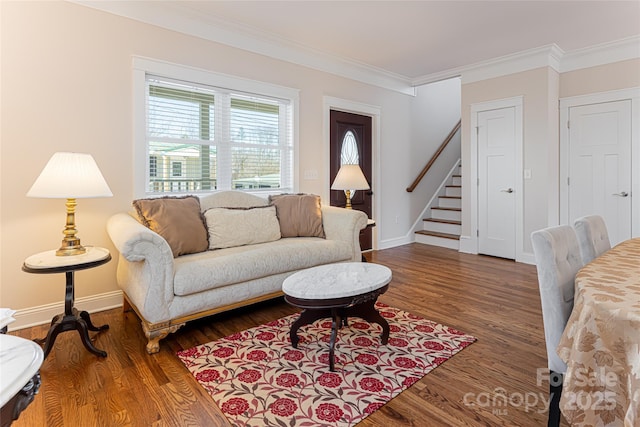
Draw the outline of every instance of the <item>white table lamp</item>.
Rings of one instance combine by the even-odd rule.
[[[352,209],[351,200],[351,191],[360,190],[368,190],[370,187],[361,169],[358,164],[345,164],[341,166],[331,187],[334,190],[344,190],[346,197],[346,209]]]
[[[85,248],[80,244],[80,240],[76,235],[77,231],[75,227],[75,210],[77,198],[88,198],[109,197],[113,195],[93,157],[88,154],[64,152],[58,152],[53,155],[26,195],[30,197],[49,198],[61,198],[66,199],[67,218],[61,247],[56,251],[56,255],[62,256],[77,255],[85,253]]]

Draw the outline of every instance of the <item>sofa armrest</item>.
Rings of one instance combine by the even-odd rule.
[[[109,218],[107,225],[107,231],[116,248],[119,252],[117,279],[118,285],[127,295],[129,299],[138,309],[143,317],[150,322],[158,322],[170,319],[169,306],[174,297],[173,281],[174,271],[173,254],[166,240],[158,234],[143,225],[128,213],[118,213]]]
[[[360,231],[366,227],[368,218],[364,212],[360,211],[331,206],[322,206],[323,227],[326,239],[343,241],[349,244],[352,249],[352,261],[361,261],[361,250],[359,240]]]

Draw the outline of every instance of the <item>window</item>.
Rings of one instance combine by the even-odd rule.
[[[153,178],[157,176],[157,156],[149,156],[149,176]]]
[[[251,191],[267,191],[294,192],[293,161],[294,157],[293,118],[294,99],[276,96],[253,93],[212,85],[210,80],[215,80],[216,74],[196,73],[187,80],[160,76],[144,68],[144,74],[136,74],[138,79],[144,78],[144,110],[138,105],[138,117],[144,117],[144,144],[146,164],[144,179],[144,194],[193,193],[231,189]],[[260,83],[226,77],[223,83],[246,84],[249,90],[260,88]],[[205,83],[195,83],[190,79],[204,76]],[[169,68],[186,70],[188,75],[190,69],[174,66]],[[143,180],[142,174],[138,172],[135,180]]]
[[[175,162],[172,162],[172,172],[171,176],[174,177],[183,177],[183,173],[182,162],[177,161],[173,161]]]

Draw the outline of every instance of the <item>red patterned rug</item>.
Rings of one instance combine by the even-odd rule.
[[[330,320],[321,320],[298,330],[300,341],[296,350],[292,348],[289,337],[289,326],[297,318],[296,314],[212,342],[179,352],[178,356],[197,380],[209,393],[231,423],[236,426],[279,426],[283,427],[340,426],[353,426],[461,350],[474,342],[475,338],[456,330],[377,302],[378,311],[389,321],[391,333],[387,346],[380,345],[381,326],[353,318],[349,319],[349,326],[339,330],[335,354],[335,372],[330,372],[328,366],[328,350],[331,324]]]

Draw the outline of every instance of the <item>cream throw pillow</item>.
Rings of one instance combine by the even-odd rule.
[[[219,249],[268,242],[277,240],[281,237],[279,224],[274,206],[260,206],[262,207],[244,208],[213,208],[206,210],[204,214],[209,234],[209,249]]]

